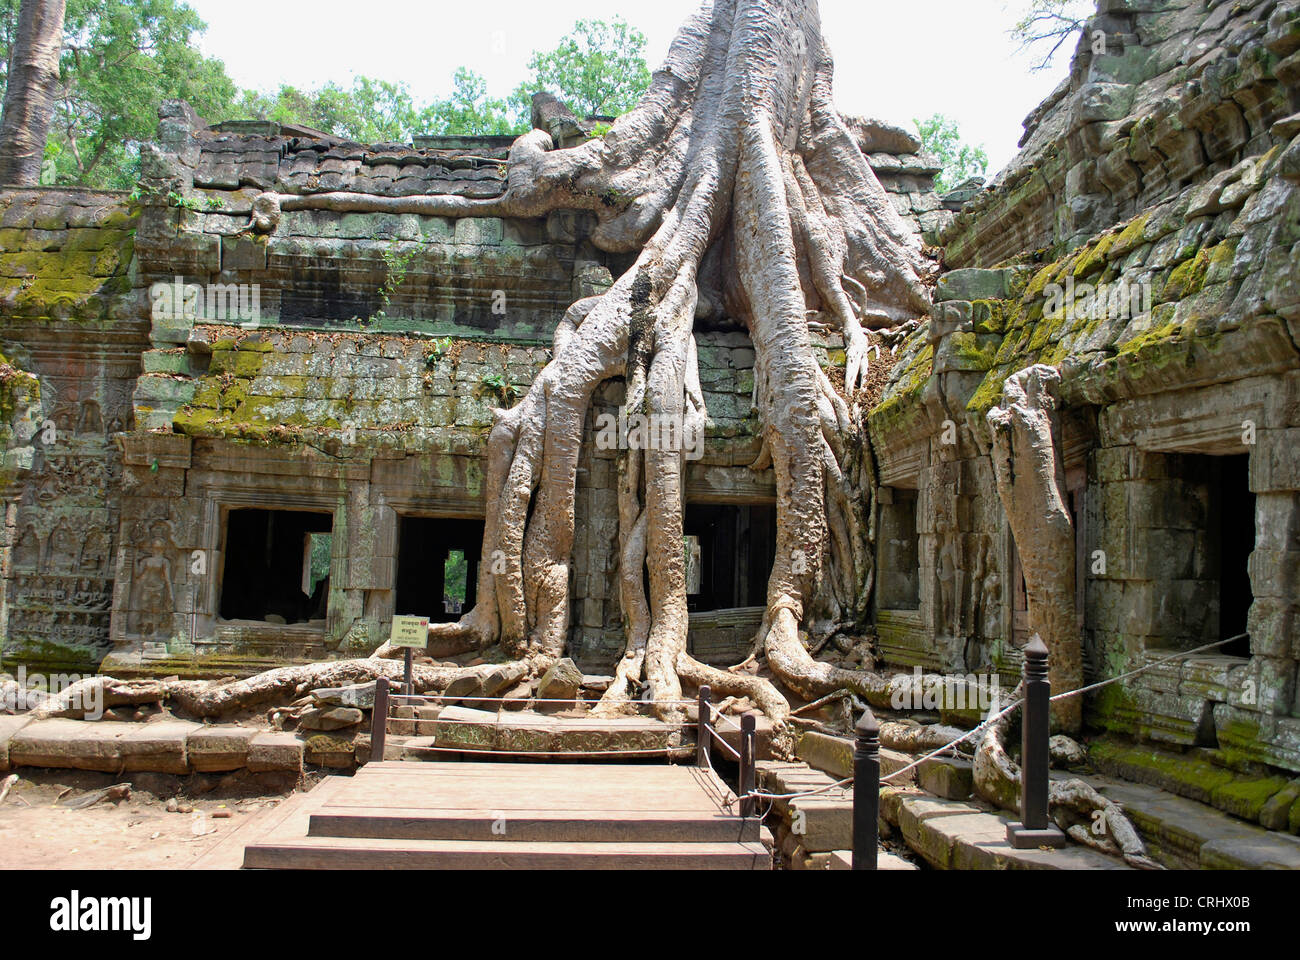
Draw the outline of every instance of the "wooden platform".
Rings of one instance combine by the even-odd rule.
[[[292,800],[276,826],[244,848],[243,865],[248,868],[313,869],[771,869],[771,856],[757,819],[742,820],[723,804],[733,795],[712,772],[688,765],[541,763],[382,762],[366,765],[353,778],[330,777],[312,792]]]

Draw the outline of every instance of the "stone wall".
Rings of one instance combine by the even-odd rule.
[[[17,662],[37,670],[76,670],[94,666],[109,648],[109,624],[121,499],[122,462],[113,438],[132,428],[131,394],[147,332],[131,282],[132,243],[137,214],[125,194],[44,188],[0,190],[0,352],[14,372],[6,373],[0,415],[6,446],[2,476],[6,518],[0,536],[0,658],[9,670]]]
[[[1076,532],[1077,593],[1089,678],[1110,677],[1221,637],[1222,544],[1215,524],[1224,504],[1208,474],[1232,456],[1249,458],[1248,486],[1255,503],[1247,649],[1219,648],[1113,686],[1089,702],[1089,725],[1182,749],[1211,750],[1216,763],[1300,770],[1300,702],[1297,698],[1296,496],[1300,486],[1300,293],[1295,266],[1300,255],[1300,75],[1291,63],[1300,47],[1300,5],[1292,3],[1107,2],[1094,25],[1108,33],[1109,53],[1102,57],[1082,43],[1068,83],[1030,118],[1025,151],[943,234],[950,271],[940,279],[930,320],[900,347],[885,395],[868,420],[883,484],[919,490],[920,609],[910,616],[882,608],[877,615],[882,651],[889,662],[974,671],[989,663],[1013,678],[1025,636],[1018,562],[989,468],[987,414],[1011,373],[1038,362],[1061,370],[1063,409],[1059,445]],[[941,597],[952,583],[962,609],[998,610],[996,615],[962,621]]]
[[[1272,125],[1295,112],[1294,89],[1300,78],[1300,37],[1294,0],[1243,0],[1231,3],[1208,0],[1100,0],[1097,13],[1081,37],[1068,80],[1027,118],[1021,152],[939,238],[951,266],[989,266],[1035,250],[1059,251],[1230,170],[1242,157],[1262,155],[1278,139]]]

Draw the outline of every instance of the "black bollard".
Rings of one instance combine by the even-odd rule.
[[[405,650],[404,663],[404,687],[403,692],[409,696],[414,696],[413,671],[413,649],[408,646]]]
[[[711,744],[710,722],[711,716],[711,689],[709,685],[701,685],[698,694],[697,766],[705,768],[710,766]]]
[[[751,794],[755,788],[756,773],[755,766],[756,740],[756,721],[753,713],[745,713],[741,719],[739,789],[741,798],[740,805],[741,816],[745,818],[753,816],[755,812],[755,801]]]
[[[1060,847],[1066,844],[1066,835],[1049,820],[1048,802],[1050,715],[1050,682],[1048,678],[1048,650],[1040,636],[1035,634],[1024,649],[1024,698],[1022,722],[1021,783],[1021,821],[1007,824],[1007,841],[1013,848],[1026,849],[1044,846]]]
[[[382,762],[384,758],[387,719],[389,710],[389,682],[387,677],[380,676],[376,682],[376,692],[371,721],[371,739],[372,743],[371,758],[372,762]]]
[[[869,706],[858,720],[857,741],[853,746],[853,870],[875,870],[880,848],[880,726]]]

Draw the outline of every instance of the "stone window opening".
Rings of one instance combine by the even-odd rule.
[[[281,625],[298,624],[324,625],[328,601],[330,563],[333,550],[332,513],[294,510],[240,508],[229,510],[226,516],[224,562],[219,613],[224,621],[258,621]]]
[[[913,489],[883,487],[881,491],[878,606],[886,610],[920,610],[920,542],[917,524],[918,491]]]
[[[484,526],[483,520],[413,515],[403,515],[399,517],[398,531],[396,589],[394,612],[399,615],[428,617],[431,622],[448,622],[457,620],[474,605]]]
[[[689,503],[685,507],[683,529],[683,549],[687,557],[688,610],[693,613],[765,605],[767,584],[775,558],[776,518],[774,506],[762,504],[740,505],[704,503]]]
[[[1248,614],[1254,598],[1249,575],[1249,558],[1255,547],[1255,494],[1249,490],[1249,454],[1210,458],[1210,523],[1218,528],[1211,530],[1211,542],[1218,541],[1218,561],[1219,639],[1226,639],[1246,632]],[[1236,640],[1219,648],[1218,652],[1225,655],[1246,657],[1250,655],[1250,638]]]

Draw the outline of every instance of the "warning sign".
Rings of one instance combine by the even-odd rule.
[[[429,617],[413,616],[394,616],[392,622],[392,629],[390,643],[393,647],[423,649],[427,646]]]

